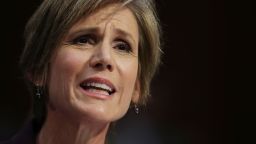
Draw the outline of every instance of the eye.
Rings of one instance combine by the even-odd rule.
[[[74,39],[73,39],[71,43],[77,45],[83,45],[88,44],[92,45],[96,43],[96,37],[90,34],[86,35],[83,35],[79,36]]]
[[[119,50],[119,51],[128,53],[132,52],[132,48],[131,48],[130,44],[122,40],[118,40],[115,45],[115,49]]]

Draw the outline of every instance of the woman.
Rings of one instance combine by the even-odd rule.
[[[136,113],[138,113],[138,109],[137,105],[145,105],[148,99],[150,82],[159,63],[160,55],[160,31],[157,17],[154,8],[154,2],[150,0],[44,0],[41,5],[31,18],[27,24],[25,32],[25,48],[21,57],[20,64],[30,89],[33,93],[34,101],[34,121],[24,133],[13,139],[12,143],[63,144],[92,144],[90,143],[102,144],[106,142],[110,124],[123,117],[130,107],[134,107]]]

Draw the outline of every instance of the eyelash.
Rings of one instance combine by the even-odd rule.
[[[123,40],[119,40],[121,39],[117,40],[117,41],[114,47],[115,48],[120,51],[123,51],[127,53],[131,53],[132,51],[132,49],[129,43]]]
[[[72,40],[71,41],[70,43],[74,45],[85,45],[90,44],[88,45],[93,45],[97,44],[98,41],[97,40],[96,36],[92,34],[84,34],[86,35],[82,35],[77,37]],[[132,49],[129,43],[126,41],[122,39],[116,39],[115,41],[114,48],[121,52],[130,53],[132,52]]]
[[[71,41],[72,44],[79,45],[83,45],[88,44],[93,45],[97,43],[97,41],[95,37],[96,36],[94,36],[90,34],[86,35],[82,35],[77,37]]]

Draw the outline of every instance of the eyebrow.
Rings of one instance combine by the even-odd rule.
[[[77,36],[81,34],[88,33],[99,33],[99,29],[95,27],[90,27],[92,28],[83,28],[76,30],[68,32],[67,37],[71,38],[70,37],[72,38]]]
[[[121,29],[115,28],[115,32],[119,33],[117,34],[127,38],[132,40],[135,45],[136,43],[136,42],[133,38],[133,36],[129,33],[125,31],[124,31]]]

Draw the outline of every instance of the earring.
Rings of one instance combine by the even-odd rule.
[[[36,86],[35,90],[35,94],[36,98],[41,99],[42,94],[42,90],[41,87],[36,85],[35,88]]]
[[[136,114],[139,114],[139,108],[135,103],[134,108],[134,110]]]

